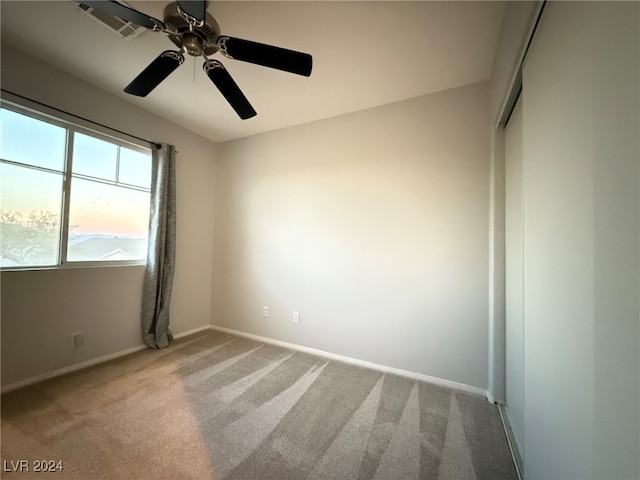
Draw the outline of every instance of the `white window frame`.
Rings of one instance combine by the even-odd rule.
[[[135,142],[89,128],[32,107],[2,98],[0,102],[0,108],[33,118],[62,128],[66,130],[65,160],[62,172],[44,167],[35,166],[0,158],[0,163],[14,166],[63,175],[62,188],[60,194],[62,198],[60,216],[61,221],[57,257],[57,263],[53,265],[39,266],[20,266],[0,267],[0,271],[21,271],[78,268],[110,267],[146,265],[146,259],[126,260],[78,261],[67,261],[67,255],[69,236],[69,216],[71,197],[71,182],[73,177],[144,192],[150,192],[150,188],[145,188],[123,182],[105,180],[72,172],[74,136],[79,133],[151,156],[151,147],[143,142]],[[119,166],[119,156],[120,152],[118,149],[118,157],[116,165],[116,179]]]

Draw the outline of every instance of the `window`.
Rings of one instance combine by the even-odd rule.
[[[107,136],[12,105],[3,105],[0,111],[0,267],[4,269],[82,265],[130,264],[145,263],[147,249],[151,170],[151,153],[149,149]]]

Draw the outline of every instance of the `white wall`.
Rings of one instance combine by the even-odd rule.
[[[488,85],[478,84],[241,140],[221,144],[217,178],[213,300],[213,324],[487,389],[488,192],[489,182]],[[292,311],[300,311],[300,324],[292,324]],[[264,305],[270,306],[270,318],[261,318]]]
[[[640,275],[640,91],[640,5],[636,2],[549,2],[523,69],[524,207],[525,471],[527,480],[568,479],[640,479],[640,309],[639,305]]]
[[[1,277],[2,385],[7,385],[53,370],[140,345],[140,296],[144,267],[124,267],[19,272],[2,272]],[[216,169],[215,145],[209,141],[168,122],[8,46],[2,45],[2,88],[141,137],[157,141],[173,143],[177,146],[177,259],[171,315],[171,328],[175,334],[210,324],[214,188]],[[83,330],[86,344],[74,352],[71,346],[71,333]]]

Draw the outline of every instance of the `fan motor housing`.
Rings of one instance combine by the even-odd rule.
[[[207,11],[205,19],[205,24],[201,27],[193,27],[193,31],[190,30],[190,26],[186,19],[179,13],[176,1],[166,5],[163,13],[164,17],[164,22],[167,26],[169,30],[177,32],[174,34],[169,34],[168,37],[176,46],[190,55],[195,56],[199,56],[203,54],[207,56],[214,54],[218,51],[216,41],[221,32],[219,26],[214,18]]]

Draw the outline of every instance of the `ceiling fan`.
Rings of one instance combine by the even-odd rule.
[[[310,76],[312,68],[312,56],[305,53],[223,35],[216,21],[206,10],[207,4],[206,0],[183,0],[170,3],[164,9],[162,21],[115,1],[96,0],[98,1],[76,0],[77,2],[154,31],[165,33],[180,50],[168,50],[163,52],[154,60],[123,90],[127,93],[142,97],[146,96],[184,62],[184,53],[194,57],[202,56],[205,60],[203,66],[203,70],[242,120],[255,116],[256,112],[222,63],[208,57],[219,51],[227,58],[243,61],[304,76]]]

